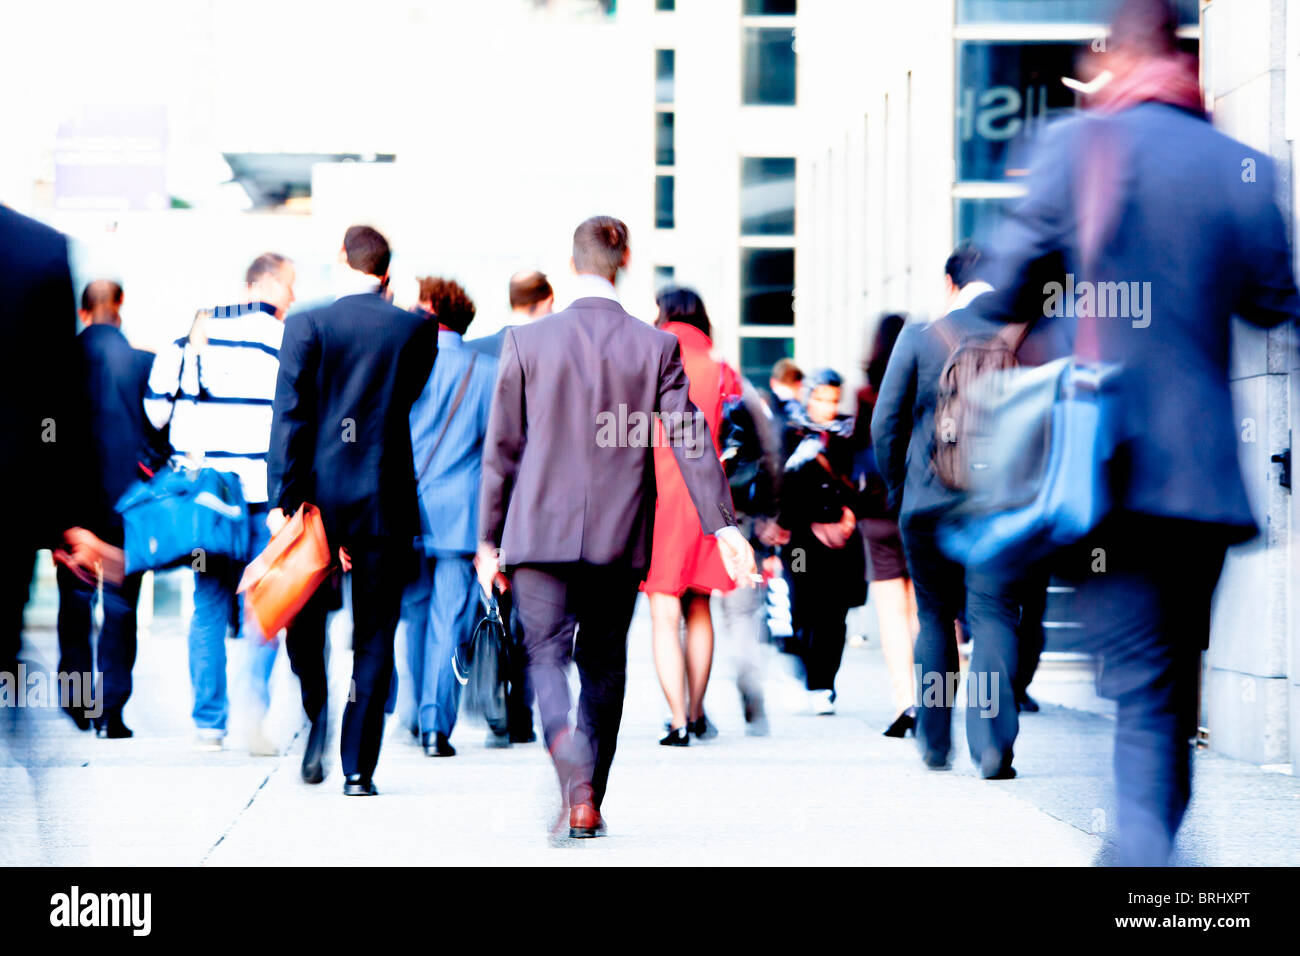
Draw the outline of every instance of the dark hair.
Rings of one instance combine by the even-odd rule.
[[[343,244],[347,262],[350,267],[365,274],[381,278],[387,275],[391,257],[391,250],[388,242],[384,236],[372,227],[363,225],[354,225],[346,231]]]
[[[628,247],[629,236],[627,226],[620,220],[607,216],[594,216],[581,223],[575,231],[573,242],[573,257],[575,269],[580,273],[594,274],[613,280],[622,266]]]
[[[272,252],[266,252],[254,259],[246,273],[246,284],[251,286],[267,275],[276,275],[288,260],[285,256]]]
[[[529,270],[517,273],[511,277],[509,288],[509,301],[512,309],[531,308],[541,302],[554,296],[553,290],[545,274],[537,270]]]
[[[843,380],[839,373],[830,368],[820,368],[812,373],[809,380],[809,387],[814,389],[818,387],[829,386],[839,388],[843,387]]]
[[[877,325],[870,354],[866,366],[866,375],[869,385],[875,389],[879,389],[891,355],[899,335],[906,321],[906,317],[902,314],[892,313],[883,316]]]
[[[1108,41],[1111,48],[1149,56],[1161,56],[1173,53],[1177,48],[1177,38],[1178,16],[1172,4],[1166,0],[1126,0],[1118,7],[1111,24]]]
[[[979,246],[970,240],[963,240],[955,248],[946,261],[944,271],[956,287],[961,288],[978,278],[978,274],[983,256],[983,252]]]
[[[774,363],[768,377],[783,384],[793,386],[802,383],[804,379],[804,373],[791,358],[783,358]]]
[[[692,326],[712,338],[712,328],[703,301],[697,293],[689,288],[671,286],[662,290],[655,298],[659,311],[655,326],[662,328],[667,322],[681,322]]]
[[[81,310],[93,313],[102,308],[121,306],[124,295],[122,286],[116,281],[104,279],[90,281],[84,289],[81,298]]]
[[[438,323],[460,334],[464,334],[476,314],[476,307],[463,288],[453,280],[436,277],[425,277],[418,280],[420,301],[429,303]]]

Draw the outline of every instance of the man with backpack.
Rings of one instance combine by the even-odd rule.
[[[983,254],[973,243],[959,244],[945,265],[951,311],[930,323],[908,323],[901,331],[880,388],[871,428],[877,463],[888,487],[891,507],[897,507],[907,564],[914,583],[920,628],[915,648],[919,703],[917,731],[925,764],[936,771],[950,768],[952,706],[960,671],[954,622],[962,615],[974,647],[967,687],[967,736],[972,759],[986,779],[1007,779],[1016,775],[1011,765],[1018,722],[1016,699],[1017,633],[1021,611],[1019,582],[970,573],[939,550],[938,524],[963,498],[961,466],[966,450],[960,446],[963,389],[976,375],[988,369],[1014,367],[1025,353],[1043,354],[1042,332],[1035,326],[1011,326],[983,318],[968,305],[991,288],[978,279]]]

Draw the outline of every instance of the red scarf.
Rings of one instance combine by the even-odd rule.
[[[1195,59],[1187,54],[1178,53],[1170,56],[1148,58],[1122,74],[1113,77],[1092,97],[1089,105],[1100,112],[1115,113],[1144,102],[1160,102],[1199,112],[1204,110]]]

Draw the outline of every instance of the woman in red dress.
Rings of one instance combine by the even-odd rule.
[[[713,590],[726,591],[734,586],[724,567],[714,537],[704,534],[661,423],[657,423],[654,459],[657,494],[651,563],[643,588],[649,600],[656,669],[671,712],[669,731],[660,743],[669,746],[688,746],[692,734],[701,739],[717,735],[704,714],[703,703],[713,657],[713,631],[708,600]],[[723,400],[740,392],[740,378],[734,370],[712,357],[711,327],[700,296],[688,289],[672,288],[659,293],[657,327],[673,334],[679,339],[682,362],[689,384],[689,397],[706,419],[716,455]],[[680,634],[683,617],[687,626],[684,648]]]

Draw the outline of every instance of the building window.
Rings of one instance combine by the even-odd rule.
[[[670,265],[655,265],[653,268],[653,286],[656,294],[675,283],[675,267]]]
[[[794,15],[796,11],[797,0],[744,0],[743,14],[748,16],[753,15]]]
[[[782,358],[794,358],[794,339],[787,337],[757,337],[743,336],[740,340],[740,356],[741,372],[743,376],[759,387],[765,386],[769,379],[772,366]]]
[[[795,251],[791,248],[742,248],[740,273],[741,285],[741,325],[791,325],[793,321],[794,261]]]
[[[1116,5],[1114,0],[957,0],[957,24],[1008,23],[1109,23]],[[1199,0],[1175,0],[1179,21],[1182,25],[1195,25],[1199,19]],[[746,0],[747,7],[754,0]]]
[[[655,176],[655,228],[668,229],[674,228],[675,223],[674,208],[674,176],[661,174]]]
[[[656,165],[665,166],[672,166],[675,162],[674,135],[675,117],[674,112],[662,111],[655,114],[655,123]]]
[[[791,157],[742,157],[740,206],[742,235],[793,235],[795,231],[795,159]]]
[[[675,51],[671,49],[657,49],[655,53],[655,87],[656,103],[669,104],[674,103],[675,87]]]
[[[796,59],[793,28],[746,26],[743,33],[743,64],[742,101],[744,105],[794,106],[796,102]]]
[[[673,12],[675,9],[675,0],[656,0],[655,10],[659,12]]]

